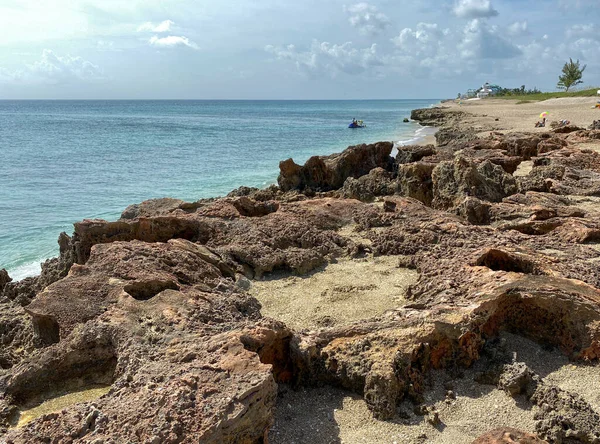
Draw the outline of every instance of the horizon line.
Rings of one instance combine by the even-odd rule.
[[[364,98],[358,99],[292,99],[288,98],[280,99],[218,99],[213,98],[195,99],[186,99],[170,98],[166,99],[138,98],[133,99],[125,98],[112,98],[108,99],[104,98],[67,99],[45,98],[8,98],[4,99],[0,98],[0,102],[13,101],[382,101],[405,100],[446,100],[439,98],[388,98],[384,99],[380,98],[368,99]]]

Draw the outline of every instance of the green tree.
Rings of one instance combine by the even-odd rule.
[[[571,87],[583,83],[582,78],[583,72],[585,71],[587,64],[580,68],[580,63],[578,59],[575,63],[570,57],[569,62],[565,63],[562,69],[563,74],[559,76],[559,81],[557,85],[558,89],[565,89],[567,93]]]

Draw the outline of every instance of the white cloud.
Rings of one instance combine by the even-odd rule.
[[[390,21],[386,15],[378,11],[376,7],[367,3],[362,2],[343,8],[349,15],[350,13],[349,21],[352,26],[358,29],[362,34],[373,35],[380,33],[390,24]]]
[[[151,22],[147,22],[139,26],[137,29],[138,32],[155,32],[159,33],[171,31],[171,26],[174,25],[174,22],[170,20],[166,20],[156,24]]]
[[[342,73],[353,75],[369,72],[376,74],[377,68],[383,66],[386,62],[378,55],[376,43],[366,48],[354,48],[351,42],[347,42],[341,45],[324,42],[313,41],[309,51],[298,51],[294,45],[289,45],[285,47],[266,46],[265,50],[274,55],[279,59],[292,61],[300,71],[310,74],[325,74],[334,77]]]
[[[197,44],[191,41],[185,36],[168,36],[164,37],[152,36],[148,41],[151,45],[159,47],[166,48],[180,46],[186,46],[194,49],[198,49]]]
[[[448,29],[442,30],[437,24],[425,23],[418,23],[415,30],[411,28],[406,28],[401,31],[399,35],[393,38],[392,42],[405,53],[409,53],[418,57],[427,56],[431,57],[437,54],[442,46],[445,38],[451,33]]]
[[[567,37],[572,38],[591,38],[600,39],[600,27],[595,24],[578,24],[572,26],[566,30]]]
[[[522,36],[527,35],[529,34],[528,25],[527,21],[524,21],[520,22],[515,22],[512,24],[508,26],[507,31],[508,35],[515,36]]]
[[[462,30],[442,29],[439,25],[430,23],[419,23],[415,29],[405,28],[392,41],[398,50],[393,59],[395,63],[401,63],[416,76],[449,76],[480,72],[488,69],[499,61],[520,56],[521,50],[504,37],[497,27],[488,25],[486,21],[474,19]]]
[[[478,18],[485,18],[497,16],[499,12],[492,7],[490,0],[458,0],[453,9],[454,14],[458,17],[471,19]]]
[[[507,59],[515,57],[521,54],[521,50],[516,46],[502,36],[497,27],[489,26],[484,22],[478,19],[473,19],[465,28],[463,34],[463,38],[459,45],[459,49],[463,58],[498,59]]]
[[[41,59],[21,70],[8,70],[0,67],[0,81],[5,83],[52,84],[101,81],[105,78],[100,68],[96,65],[80,57],[73,57],[69,55],[64,56],[60,56],[48,49],[44,49]]]

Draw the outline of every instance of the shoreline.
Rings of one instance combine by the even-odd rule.
[[[569,129],[570,133],[494,133],[478,139],[469,128],[476,115],[446,108],[422,110],[420,119],[439,131],[436,146],[406,145],[392,159],[393,142],[353,146],[336,155],[311,157],[303,166],[288,160],[280,163],[279,186],[262,189],[240,187],[224,198],[189,202],[163,198],[129,206],[120,221],[86,220],[76,223],[73,237],[61,236],[61,256],[46,265],[40,278],[14,284],[0,271],[0,338],[5,344],[0,355],[6,386],[0,397],[0,411],[23,413],[22,405],[34,404],[36,395],[55,399],[53,375],[67,375],[117,387],[90,404],[63,405],[50,422],[43,417],[20,429],[14,416],[0,416],[0,431],[9,441],[28,442],[41,433],[51,438],[80,429],[82,417],[105,417],[93,436],[152,441],[158,412],[169,412],[179,439],[193,435],[202,441],[239,442],[305,442],[307,431],[320,430],[314,443],[396,440],[407,444],[473,442],[494,428],[512,427],[553,442],[572,436],[600,437],[597,421],[599,366],[578,363],[599,360],[600,292],[597,195],[589,190],[600,190],[600,153],[581,149],[600,140],[600,130]],[[217,420],[234,411],[240,413],[226,423]],[[3,335],[14,326],[25,335]],[[133,421],[129,412],[135,412],[136,430],[125,426]],[[516,170],[530,161],[528,173]],[[288,390],[288,383],[298,384],[299,391]],[[33,364],[36,372],[22,372]]]
[[[39,276],[42,271],[42,265],[45,261],[58,257],[54,255],[52,256],[42,256],[39,260],[28,262],[13,268],[6,269],[10,276],[16,282],[29,278],[34,278]],[[422,145],[435,144],[435,132],[437,132],[437,128],[417,124],[413,132],[412,136],[408,139],[391,142],[398,146],[415,145]],[[218,195],[214,196],[210,196],[200,199],[217,199],[225,197],[227,195]],[[277,184],[277,178],[275,177],[264,188]],[[348,147],[344,147],[338,152],[331,153],[333,154],[340,153]],[[312,156],[318,156],[323,155],[322,153],[316,153]],[[234,191],[234,188],[228,192]]]

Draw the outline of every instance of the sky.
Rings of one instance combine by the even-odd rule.
[[[536,87],[545,91],[555,90],[561,68],[570,57],[588,65],[583,78],[586,86],[600,87],[600,0],[373,0],[365,2],[346,0],[57,0],[0,0],[0,99],[368,99],[447,98],[488,82],[506,87]]]

